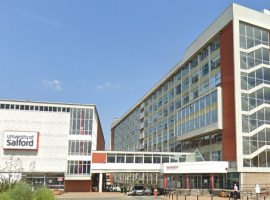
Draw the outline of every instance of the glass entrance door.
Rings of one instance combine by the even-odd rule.
[[[200,175],[195,175],[194,178],[194,188],[202,188],[202,176]]]
[[[189,183],[190,189],[197,189],[202,188],[202,175],[190,175],[189,178]]]

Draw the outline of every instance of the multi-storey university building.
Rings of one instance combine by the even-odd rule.
[[[104,150],[105,146],[105,142],[98,114],[95,105],[40,102],[26,101],[4,100],[0,100],[0,176],[9,177],[9,175],[23,177],[34,184],[43,184],[52,189],[61,189],[67,191],[89,191],[92,189],[94,182],[97,178],[91,174],[92,150]]]
[[[270,78],[269,47],[270,11],[266,10],[259,12],[234,4],[232,4],[187,48],[181,61],[174,67],[132,107],[120,118],[115,118],[111,126],[111,150],[128,151],[193,152],[198,149],[206,161],[229,161],[229,168],[226,175],[214,179],[224,179],[227,188],[234,182],[239,182],[242,187],[249,183],[253,187],[255,183],[261,183],[270,178]],[[190,174],[190,180],[203,182],[205,174]],[[188,175],[179,173],[182,177],[183,183],[187,180]]]

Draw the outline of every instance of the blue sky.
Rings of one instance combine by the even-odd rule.
[[[110,140],[110,126],[114,117],[120,117],[132,106],[149,90],[172,68],[180,61],[185,50],[232,2],[260,11],[265,8],[270,9],[270,0],[238,0],[234,1],[228,0],[116,0],[46,0],[41,1],[37,0],[1,0],[0,5],[0,34],[1,38],[0,47],[0,99],[5,99],[60,102],[90,104],[96,104],[106,142],[106,148],[109,148]]]

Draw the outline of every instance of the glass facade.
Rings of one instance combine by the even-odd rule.
[[[270,154],[269,150],[259,151],[263,147],[270,144],[270,129],[266,126],[270,124],[270,109],[268,106],[270,102],[270,90],[268,86],[270,83],[269,46],[269,30],[264,29],[243,23],[240,23],[240,55],[241,77],[242,101],[242,132],[249,135],[242,136],[243,150],[243,167],[270,167]]]
[[[72,108],[70,115],[70,136],[68,150],[68,165],[67,176],[89,176],[91,172],[91,160],[92,142],[91,138],[88,137],[92,136],[93,128],[94,116],[93,118],[94,113],[94,109],[76,108]],[[78,160],[77,156],[85,156],[84,160]],[[76,139],[72,139],[73,136],[76,136]]]

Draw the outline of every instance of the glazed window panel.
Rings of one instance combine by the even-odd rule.
[[[87,156],[91,155],[91,151],[92,145],[91,141],[70,140],[69,143],[69,150],[68,155],[76,155]]]

